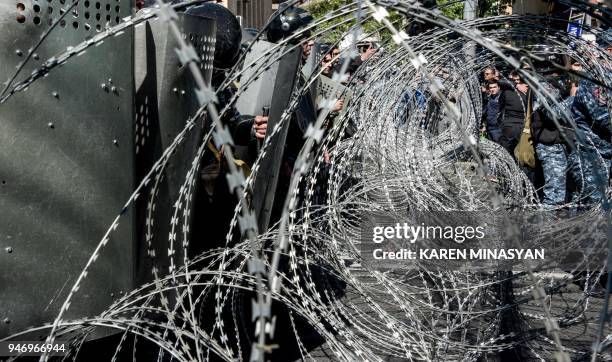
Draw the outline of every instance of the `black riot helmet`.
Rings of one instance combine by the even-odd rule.
[[[297,7],[280,4],[279,9],[271,16],[266,35],[268,40],[269,41],[275,43],[281,40],[290,37],[295,32],[302,28],[306,27],[313,19],[309,12],[301,8]],[[308,37],[308,34],[304,34],[305,37]]]
[[[188,14],[210,18],[216,20],[216,40],[214,58],[213,64],[215,69],[229,69],[235,65],[239,57],[242,37],[242,33],[240,25],[234,14],[229,10],[221,5],[213,3],[205,3],[200,5],[190,7],[184,12]]]

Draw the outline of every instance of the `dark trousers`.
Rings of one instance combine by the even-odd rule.
[[[501,136],[499,140],[499,144],[503,147],[514,157],[514,150],[518,144],[523,127],[523,122],[509,122],[503,121],[501,132]]]
[[[501,142],[500,141],[501,135],[501,129],[498,127],[491,127],[487,126],[487,128],[488,138],[493,141],[497,143]]]
[[[503,121],[501,132],[501,136],[499,140],[499,144],[507,150],[514,159],[514,150],[518,144],[520,139],[521,134],[524,127],[523,120],[517,120],[513,119],[509,121],[507,119]],[[535,170],[525,166],[519,167],[523,170],[532,184],[536,185],[536,179]]]

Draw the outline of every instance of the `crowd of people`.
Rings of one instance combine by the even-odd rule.
[[[583,79],[579,76],[589,69],[577,59],[570,59],[566,57],[568,73],[564,73],[557,68],[543,69],[525,67],[522,71],[496,69],[495,65],[487,66],[482,73],[484,106],[481,124],[481,133],[507,150],[516,160],[539,191],[542,203],[551,206],[561,206],[573,201],[581,205],[592,205],[600,202],[604,199],[609,177],[609,169],[612,158],[611,128],[607,99],[608,89],[602,84],[591,79]],[[362,42],[357,45],[360,55],[350,60],[348,66],[343,66],[340,46],[336,44],[318,43],[316,49],[322,57],[317,61],[321,71],[319,81],[329,78],[344,69],[347,76],[343,80],[344,85],[361,65],[377,52],[376,43]],[[291,145],[286,162],[288,171],[299,150],[307,124],[313,122],[321,111],[318,105],[325,96],[318,89],[304,95],[292,119],[287,144]],[[250,144],[253,140],[261,142],[266,136],[268,115],[243,116],[232,110],[223,117],[238,144]],[[523,78],[525,72],[532,72],[536,77],[543,75],[541,85],[554,97],[545,97],[531,89],[527,80]],[[533,160],[526,160],[521,157],[519,148],[523,147],[521,139],[524,134],[530,134]],[[598,39],[598,45],[612,55],[612,31],[608,30],[601,33]],[[334,104],[328,117],[327,127],[332,124],[334,117],[348,105],[341,96]],[[315,40],[302,40],[302,63],[306,63],[314,50]],[[308,80],[304,73],[298,71],[298,86]],[[407,96],[423,97],[416,89],[413,94],[407,91]],[[230,93],[225,97],[221,94],[221,102],[232,97]],[[555,105],[545,100],[556,99]]]
[[[513,156],[539,191],[541,202],[545,205],[553,207],[561,206],[570,202],[577,203],[579,208],[586,208],[604,201],[612,157],[612,130],[608,108],[609,88],[593,79],[584,79],[585,67],[578,59],[569,59],[566,73],[555,69],[530,69],[527,65],[524,70],[545,76],[541,84],[550,95],[548,106],[529,86],[519,72],[512,70],[505,75],[493,66],[486,67],[482,72],[484,105],[481,131],[489,139],[499,144]],[[518,149],[522,134],[530,135],[535,157],[534,162],[523,160]],[[599,37],[596,44],[612,56],[612,30],[606,30]],[[549,102],[553,98],[557,100],[556,105]],[[612,69],[606,69],[607,75],[612,74]]]

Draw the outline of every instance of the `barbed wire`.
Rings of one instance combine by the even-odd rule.
[[[148,172],[105,233],[70,290],[52,324],[25,330],[2,340],[17,340],[28,333],[43,332],[48,343],[67,338],[71,341],[71,352],[65,359],[76,360],[86,340],[98,327],[122,331],[113,354],[115,361],[133,337],[132,356],[137,356],[136,339],[146,340],[160,348],[156,359],[207,360],[213,355],[224,360],[263,360],[278,357],[282,347],[277,329],[283,316],[290,320],[285,330],[298,346],[299,358],[317,360],[322,349],[336,360],[382,360],[394,357],[412,361],[455,360],[475,361],[513,350],[535,360],[609,359],[611,338],[607,305],[593,291],[608,273],[605,264],[592,268],[584,263],[561,273],[549,266],[525,264],[516,273],[434,270],[425,262],[410,270],[395,269],[382,272],[365,264],[361,257],[362,215],[372,213],[399,218],[405,210],[474,211],[492,215],[502,209],[516,209],[556,217],[538,201],[538,191],[505,149],[492,141],[477,139],[483,104],[478,75],[490,63],[518,71],[556,123],[576,126],[569,111],[563,109],[560,96],[546,86],[541,75],[522,66],[552,54],[568,54],[585,66],[583,73],[559,69],[610,89],[612,60],[606,53],[584,40],[548,26],[551,17],[525,16],[499,16],[469,21],[455,21],[414,1],[352,1],[275,45],[250,63],[232,68],[216,90],[204,81],[197,52],[180,30],[176,11],[204,1],[193,1],[169,6],[158,0],[156,7],[145,10],[46,61],[26,78],[15,82],[20,69],[10,78],[0,99],[0,106],[78,55],[87,56],[87,50],[148,21],[164,21],[178,45],[177,55],[194,80],[193,93],[199,107]],[[259,230],[249,200],[262,163],[283,128],[292,121],[300,101],[322,75],[321,64],[294,89],[290,101],[274,128],[270,128],[248,177],[235,165],[232,137],[222,119],[262,73],[307,40],[314,40],[345,23],[329,23],[353,13],[351,28],[343,34],[352,45],[341,52],[341,65],[332,78],[337,84],[318,104],[318,115],[305,132],[303,146],[295,162],[279,221],[268,230]],[[119,298],[97,317],[69,320],[64,317],[121,219],[140,197],[147,197],[145,237],[148,256],[154,261],[151,280]],[[194,192],[209,141],[222,151],[230,191],[237,200],[223,246],[191,257],[190,219],[194,217]],[[155,255],[153,227],[160,186],[175,152],[202,119],[206,127],[172,207],[167,255]],[[607,191],[605,201],[560,223],[551,223],[530,243],[562,255],[581,249],[594,228],[588,220],[608,219],[609,179],[598,178],[596,184]],[[342,85],[352,59],[359,56],[356,48],[364,22],[373,20],[392,37]],[[417,36],[408,36],[401,23],[389,21],[390,12],[401,14],[403,23],[417,19],[433,26]],[[511,44],[518,36],[555,46],[545,51]],[[217,105],[217,96],[238,79],[241,86],[225,104]],[[330,123],[330,114],[337,100],[346,96],[353,93],[344,111]],[[587,324],[584,342],[572,341],[571,330]],[[579,133],[574,147],[591,143],[589,136]],[[478,45],[476,56],[466,56],[465,47]],[[516,328],[507,330],[508,319],[517,318]],[[321,337],[324,341],[313,347],[311,334]],[[504,288],[511,288],[513,300],[504,299]],[[415,91],[425,95],[424,103],[419,106]],[[248,80],[241,70],[255,67]],[[562,238],[572,243],[560,246],[553,241]],[[574,201],[556,209],[579,207]],[[602,315],[598,322],[593,310],[600,307]],[[167,271],[160,266],[163,259],[170,263]],[[582,278],[580,288],[576,287],[576,274]],[[599,32],[585,26],[583,32]],[[263,40],[264,28],[256,37]]]

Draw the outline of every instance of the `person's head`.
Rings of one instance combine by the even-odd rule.
[[[583,69],[582,64],[577,60],[575,59],[571,62],[570,67],[571,69],[575,71],[582,71]]]
[[[365,61],[369,59],[377,52],[378,48],[376,44],[372,42],[367,42],[359,44],[358,45],[358,49],[360,53],[360,57],[362,61]]]
[[[483,74],[484,80],[487,81],[492,80],[496,78],[497,74],[496,70],[492,67],[488,67],[484,69]]]
[[[365,41],[361,41],[356,44],[357,49],[360,54],[363,53],[370,47],[371,43],[372,42]]]
[[[334,47],[330,47],[328,51],[324,54],[323,62],[332,62],[332,61],[337,64],[340,52],[339,48],[336,46],[332,46]]]
[[[581,63],[576,59],[570,59],[569,67],[571,71],[577,72],[581,72],[584,69]],[[570,86],[576,85],[580,82],[581,78],[579,74],[573,73],[568,73],[568,80],[570,84]]]
[[[315,43],[315,41],[311,39],[312,40],[307,40],[302,43],[302,59],[305,60],[309,57],[311,53]]]
[[[329,75],[337,65],[339,61],[340,50],[337,46],[333,46],[328,49],[323,58],[321,62],[324,74]]]
[[[487,84],[487,90],[489,94],[494,96],[498,94],[500,92],[500,88],[498,82],[495,80],[489,80]]]
[[[515,85],[519,83],[521,79],[519,73],[515,71],[512,71],[509,75],[509,77],[508,77]]]
[[[529,88],[528,84],[527,84],[517,71],[512,71],[509,76],[509,77],[513,82],[516,89],[523,93],[527,93],[527,92]]]

